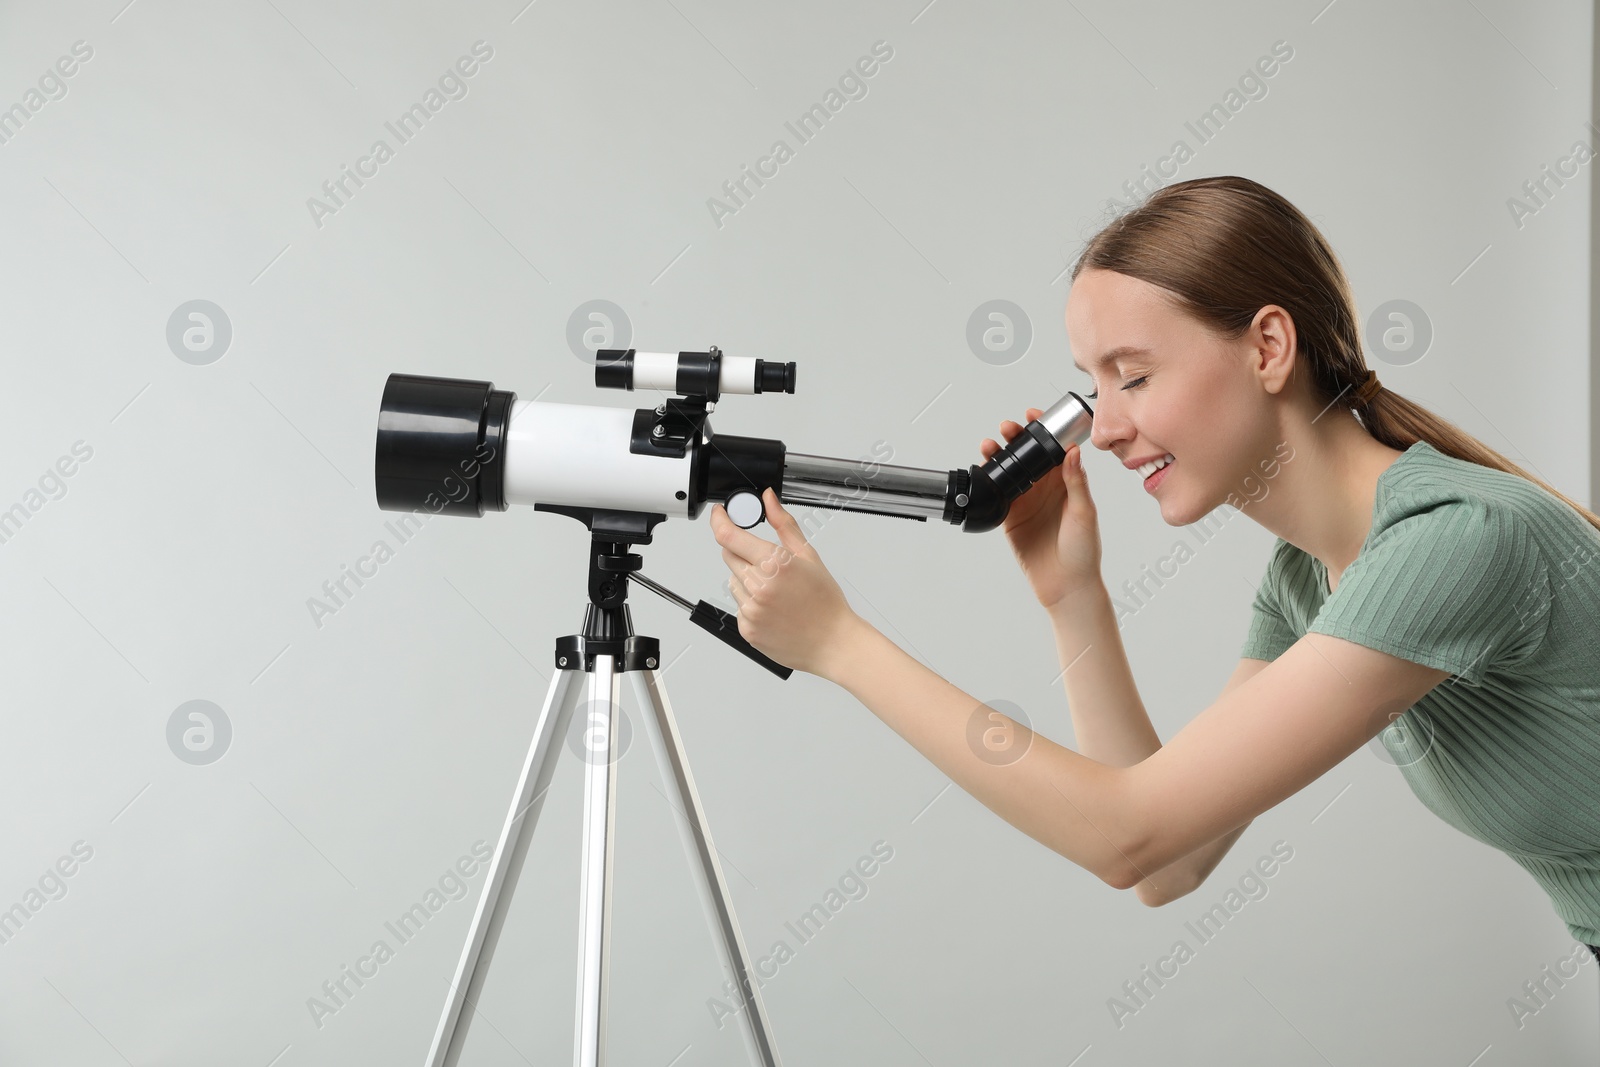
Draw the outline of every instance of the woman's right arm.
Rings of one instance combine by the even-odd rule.
[[[1004,524],[1005,532],[1033,592],[1052,618],[1079,754],[1105,764],[1132,767],[1163,747],[1141,700],[1129,666],[1110,599],[1101,578],[1098,521],[1077,445],[1072,445],[1059,475],[1044,477],[1010,505]],[[1165,867],[1148,873],[1134,888],[1141,902],[1153,908],[1197,889],[1247,826],[1248,822]],[[1266,666],[1262,660],[1242,660],[1224,693]],[[1007,442],[1023,431],[1023,424],[1005,419],[999,426]],[[991,459],[1001,447],[994,439],[980,441],[980,455]],[[1038,419],[1043,410],[1029,407],[1025,418]]]
[[[1140,697],[1123,646],[1110,597],[1103,584],[1097,581],[1049,608],[1079,753],[1098,761],[1117,766],[1132,766],[1157,751],[1162,745]],[[1134,888],[1141,902],[1154,908],[1196,890],[1248,826],[1248,822],[1167,866],[1147,874]],[[1223,691],[1228,692],[1266,666],[1265,660],[1242,659]]]

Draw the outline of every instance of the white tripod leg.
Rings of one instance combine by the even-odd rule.
[[[473,1015],[462,1010],[476,1004],[550,781],[562,740],[566,736],[579,689],[574,683],[583,671],[561,670],[551,681],[501,834],[489,864],[485,887],[476,909],[469,932],[427,1060],[427,1067],[455,1067]]]
[[[748,1055],[753,1063],[766,1067],[779,1067],[780,1062],[771,1035],[771,1029],[730,900],[728,891],[660,673],[654,670],[630,672],[640,708],[649,710],[640,715],[665,782],[675,795],[674,815],[694,875],[709,926],[715,935],[725,977],[731,980],[740,997],[739,1016]]]
[[[579,965],[574,1067],[603,1067],[609,980],[610,915],[615,804],[615,779],[612,773],[617,751],[619,720],[617,699],[619,685],[615,658],[609,655],[596,655],[589,679],[585,729],[585,789],[579,925]],[[589,732],[603,729],[603,737]]]

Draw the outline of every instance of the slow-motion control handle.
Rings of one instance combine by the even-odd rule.
[[[632,571],[629,578],[689,612],[691,621],[782,679],[787,680],[793,673],[793,669],[774,661],[754,648],[738,631],[737,615],[721,610],[703,599],[692,605],[688,600],[637,571]]]
[[[722,610],[704,600],[700,600],[690,613],[690,621],[701,627],[786,681],[793,674],[793,669],[778,663],[757,650],[738,632],[737,615]]]

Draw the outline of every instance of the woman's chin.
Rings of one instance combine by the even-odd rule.
[[[1161,516],[1165,524],[1171,527],[1179,527],[1189,525],[1193,520],[1177,516],[1174,512],[1172,506],[1164,502],[1158,502]]]
[[[1196,512],[1192,506],[1185,503],[1184,498],[1174,495],[1158,495],[1157,502],[1163,521],[1168,525],[1174,527],[1188,526],[1202,518],[1207,512]]]

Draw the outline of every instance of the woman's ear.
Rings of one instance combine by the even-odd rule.
[[[1266,305],[1258,311],[1247,334],[1251,347],[1252,363],[1265,389],[1274,395],[1284,390],[1292,380],[1298,354],[1294,322],[1287,310],[1277,305]]]

